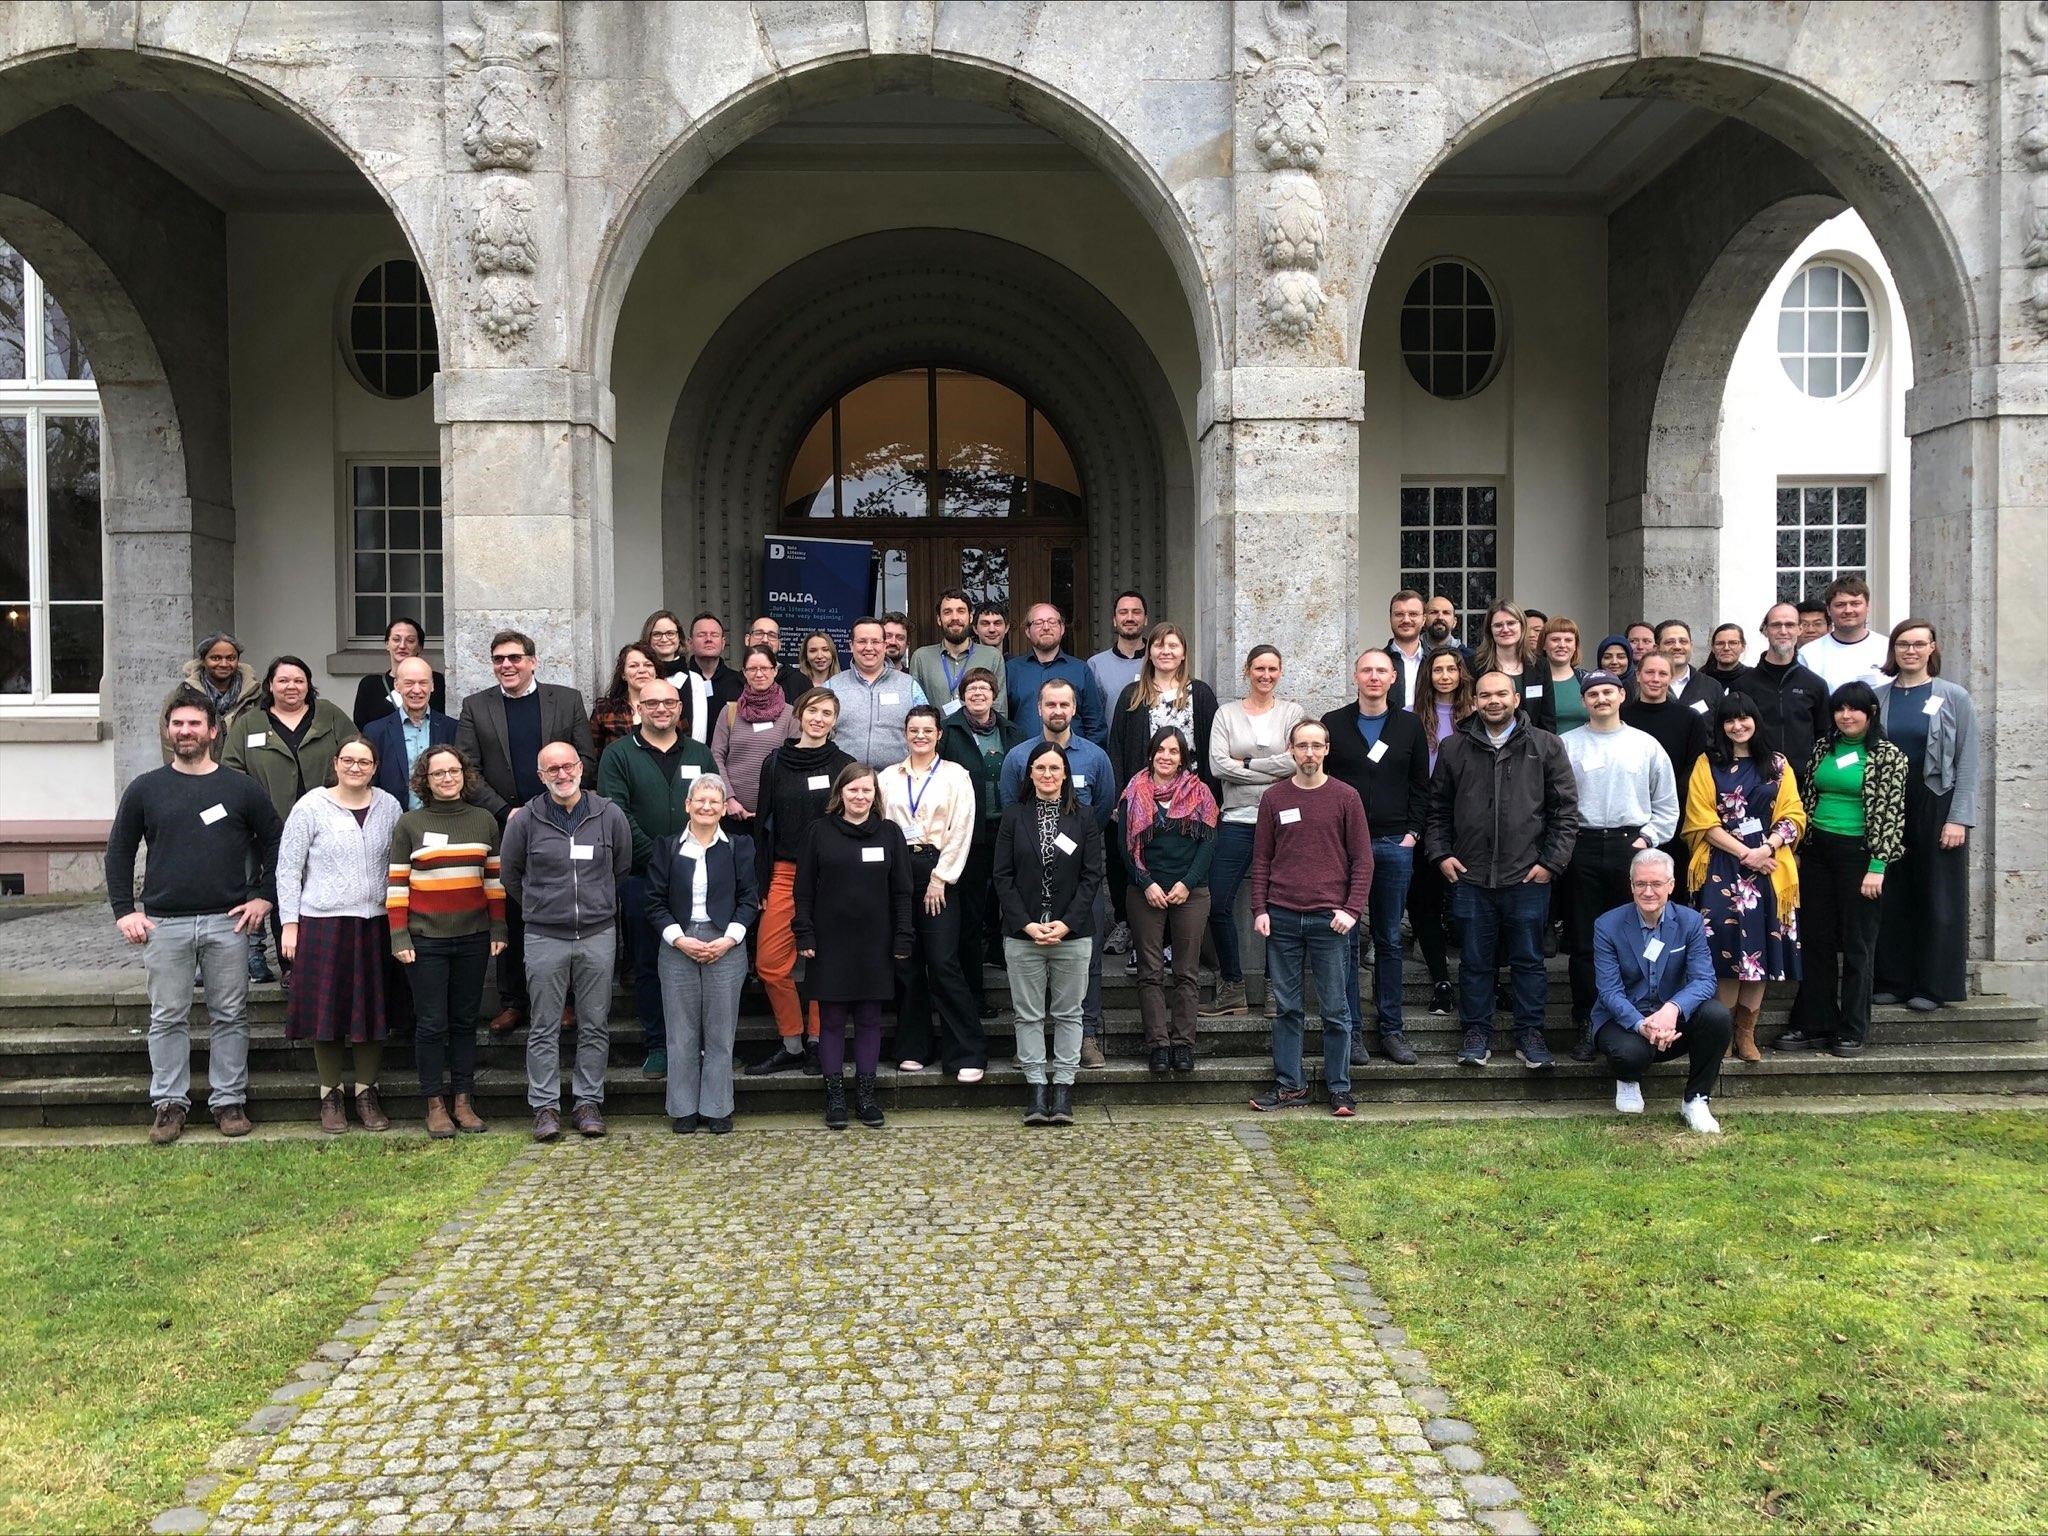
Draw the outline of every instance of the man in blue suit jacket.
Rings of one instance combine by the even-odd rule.
[[[1630,865],[1631,904],[1608,911],[1596,919],[1594,968],[1597,997],[1591,1014],[1597,1048],[1609,1057],[1616,1085],[1616,1109],[1623,1113],[1642,1113],[1641,1073],[1652,1063],[1687,1054],[1690,1069],[1680,1113],[1692,1130],[1711,1135],[1720,1131],[1708,1105],[1733,1028],[1729,1009],[1716,999],[1716,982],[1703,919],[1695,910],[1671,904],[1676,875],[1670,856],[1653,847],[1637,853]]]
[[[432,746],[455,744],[459,723],[452,717],[431,708],[433,670],[423,658],[407,658],[394,668],[394,689],[401,707],[394,713],[369,722],[363,733],[379,757],[375,785],[393,796],[404,809],[416,809],[421,802],[410,790],[411,770],[419,755]]]

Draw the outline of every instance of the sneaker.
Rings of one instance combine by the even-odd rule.
[[[1943,1005],[1939,1002],[1924,995],[1916,994],[1908,999],[1906,1005],[1909,1010],[1920,1012],[1932,1012],[1937,1010]]]
[[[1548,1069],[1554,1066],[1555,1060],[1545,1041],[1541,1030],[1532,1028],[1519,1032],[1515,1055],[1531,1071]]]
[[[1106,1067],[1106,1060],[1099,1037],[1085,1037],[1081,1046],[1079,1064],[1083,1069],[1101,1069]]]
[[[1690,1129],[1699,1134],[1716,1135],[1721,1134],[1721,1127],[1711,1112],[1706,1097],[1686,1099],[1681,1105],[1681,1117]]]
[[[187,1107],[172,1103],[164,1103],[156,1106],[153,1123],[148,1138],[152,1145],[167,1145],[181,1138],[188,1116]]]
[[[1335,1118],[1352,1118],[1355,1113],[1355,1101],[1353,1095],[1347,1092],[1331,1094],[1328,1101],[1331,1115]]]
[[[1276,1086],[1248,1101],[1254,1111],[1267,1112],[1310,1107],[1310,1100],[1306,1087],[1288,1090]]]
[[[1381,1050],[1393,1064],[1405,1066],[1418,1065],[1419,1057],[1402,1030],[1390,1030],[1381,1032],[1380,1039]]]
[[[1614,1106],[1618,1113],[1634,1115],[1644,1113],[1644,1099],[1639,1082],[1616,1081]]]
[[[672,1118],[672,1133],[679,1135],[690,1135],[697,1131],[702,1123],[699,1116],[695,1114],[689,1114]]]
[[[925,1070],[924,1063],[914,1058],[905,1058],[899,1061],[898,1071],[902,1073],[919,1073]]]
[[[248,981],[255,983],[271,983],[277,979],[268,964],[266,957],[261,949],[251,947],[247,969]]]
[[[1428,1011],[1432,1016],[1441,1017],[1451,1016],[1456,1010],[1452,985],[1447,981],[1433,983],[1431,999]]]
[[[733,1131],[733,1120],[731,1116],[718,1116],[716,1117],[705,1117],[703,1123],[710,1134],[714,1136],[729,1134]]]
[[[771,1053],[746,1067],[743,1072],[746,1077],[757,1077],[809,1070],[815,1047],[803,1052],[792,1052],[778,1043]]]
[[[1135,978],[1138,974],[1139,962],[1134,946],[1126,955],[1124,965],[1125,974],[1129,977]]]
[[[667,1070],[667,1059],[665,1049],[649,1051],[640,1069],[642,1076],[651,1079],[665,1078]]]
[[[1165,1075],[1170,1071],[1171,1057],[1169,1047],[1163,1045],[1150,1048],[1148,1062],[1149,1071],[1155,1075]]]
[[[1278,1019],[1279,1013],[1276,994],[1269,988],[1266,995],[1263,1011],[1263,1018],[1270,1020]]]
[[[1864,1053],[1864,1041],[1842,1037],[1831,1041],[1826,1048],[1828,1054],[1841,1059],[1857,1059]]]
[[[1362,1029],[1353,1029],[1350,1034],[1348,1054],[1349,1065],[1354,1068],[1361,1068],[1370,1065],[1371,1057],[1365,1033]]]
[[[1900,993],[1890,991],[1878,991],[1873,994],[1870,1000],[1873,1006],[1897,1006],[1906,1000]]]
[[[1458,1066],[1475,1067],[1484,1067],[1490,1059],[1491,1029],[1485,1026],[1475,1026],[1465,1029],[1461,1048],[1456,1059]]]
[[[1131,934],[1127,923],[1123,921],[1116,921],[1103,943],[1104,952],[1110,954],[1122,954],[1131,948]]]
[[[956,1082],[963,1085],[978,1084],[984,1080],[984,1070],[976,1067],[963,1067],[956,1072]]]
[[[248,1135],[253,1127],[244,1105],[232,1104],[213,1111],[213,1116],[220,1134],[225,1137],[235,1138]]]

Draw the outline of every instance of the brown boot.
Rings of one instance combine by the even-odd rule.
[[[348,1129],[345,1105],[344,1088],[338,1087],[321,1094],[319,1123],[322,1131],[329,1134],[342,1134]]]
[[[488,1130],[487,1123],[476,1113],[471,1094],[461,1093],[454,1096],[453,1107],[453,1119],[456,1130],[470,1134],[481,1134]]]
[[[456,1134],[455,1122],[451,1119],[444,1099],[438,1095],[426,1100],[425,1123],[427,1132],[432,1139],[452,1139]]]
[[[391,1123],[389,1117],[382,1109],[375,1085],[358,1085],[355,1097],[358,1118],[364,1129],[375,1132],[387,1131]]]
[[[1756,1040],[1756,1030],[1760,1010],[1738,1005],[1732,1009],[1733,1027],[1729,1055],[1748,1063],[1760,1062],[1762,1058]]]

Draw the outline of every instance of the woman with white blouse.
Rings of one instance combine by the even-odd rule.
[[[1291,776],[1296,768],[1286,745],[1292,726],[1306,717],[1301,705],[1277,696],[1284,663],[1280,652],[1269,643],[1252,647],[1243,669],[1246,695],[1217,709],[1208,746],[1207,763],[1218,786],[1221,818],[1209,878],[1211,901],[1208,930],[1219,961],[1215,1001],[1199,1009],[1202,1017],[1241,1016],[1248,1010],[1236,913],[1238,892],[1250,868],[1259,803],[1267,786]]]
[[[920,1072],[934,1055],[933,1011],[938,1013],[937,1060],[962,1083],[981,1082],[987,1063],[983,1026],[960,960],[961,922],[980,920],[980,913],[966,913],[952,891],[965,869],[978,818],[977,796],[968,770],[938,756],[943,717],[935,706],[920,705],[910,708],[903,727],[908,756],[878,773],[878,808],[881,816],[901,829],[909,849],[912,873],[914,947],[900,973],[900,1006],[896,1042],[900,1072]]]

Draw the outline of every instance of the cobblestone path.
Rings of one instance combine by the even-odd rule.
[[[1161,1123],[1037,1133],[1005,1128],[752,1132],[718,1140],[640,1135],[552,1149],[383,1321],[217,1506],[216,1532],[549,1530],[733,1532],[1236,1531],[1478,1532],[1372,1336],[1236,1138],[1220,1126]]]

